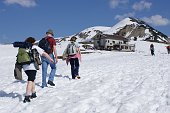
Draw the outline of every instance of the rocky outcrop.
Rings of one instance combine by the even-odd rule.
[[[117,33],[114,34],[118,35],[123,36],[129,39],[135,39],[133,38],[141,39],[147,41],[157,42],[162,43],[169,43],[168,38],[166,35],[150,26],[148,24],[141,20],[133,18],[130,17],[130,21],[134,23],[129,25],[126,25],[120,29]]]
[[[156,42],[161,43],[169,43],[169,39],[166,35],[159,31],[155,29],[142,20],[130,17],[129,18],[125,18],[125,19],[119,22],[115,25],[111,27],[107,27],[101,26],[91,27],[84,30],[74,35],[75,36],[77,37],[79,42],[90,42],[94,41],[92,40],[95,35],[99,33],[102,34],[115,35],[122,36],[128,39],[129,40],[140,40]]]
[[[140,37],[138,38],[143,37],[145,36],[145,29],[147,29],[143,26],[136,26],[133,24],[131,25],[127,25],[122,29],[115,34],[118,35],[125,37],[129,39],[132,37]]]

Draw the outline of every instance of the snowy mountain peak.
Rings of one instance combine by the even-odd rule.
[[[108,34],[112,35],[114,34],[122,36],[129,39],[134,39],[135,37],[139,39],[140,40],[150,41],[164,43],[168,43],[168,37],[164,34],[157,30],[152,27],[145,22],[139,19],[134,18],[130,17],[128,18],[126,18],[121,21],[112,27],[108,30],[104,32],[104,34]]]
[[[98,33],[106,34],[111,35],[115,35],[122,36],[131,40],[135,40],[133,39],[148,41],[162,43],[170,43],[167,36],[161,32],[155,29],[149,25],[145,22],[141,20],[136,18],[129,17],[122,20],[113,26],[112,27],[98,26],[88,28],[74,35],[75,36],[79,39],[76,40],[79,42],[92,42],[92,38]],[[70,40],[68,39],[72,36],[70,36],[66,39]]]
[[[98,32],[103,32],[109,29],[110,29],[110,27],[100,26],[94,26],[96,27],[91,27],[84,30],[79,33],[78,33],[75,35],[79,38],[77,39],[82,42],[83,41],[91,41],[91,38],[95,36]]]

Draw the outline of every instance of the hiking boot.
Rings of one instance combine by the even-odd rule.
[[[76,79],[80,79],[80,76],[78,75],[77,74]]]
[[[52,81],[48,81],[48,84],[52,86],[56,86],[55,85]]]
[[[24,103],[29,102],[30,102],[30,96],[25,96],[25,97],[23,101]]]
[[[32,99],[37,97],[36,94],[36,92],[32,93],[32,94],[30,98]]]

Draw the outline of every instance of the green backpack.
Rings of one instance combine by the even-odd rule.
[[[41,66],[41,61],[39,56],[40,56],[37,50],[35,49],[30,49],[20,48],[18,49],[17,60],[17,64],[21,65],[21,66],[26,64],[30,64],[30,63],[34,62],[34,65],[37,70],[41,69],[39,67],[40,64]]]
[[[31,54],[31,50],[30,49],[20,48],[18,50],[17,59],[17,63],[21,65],[27,64],[31,64],[29,63],[33,62],[32,55]]]

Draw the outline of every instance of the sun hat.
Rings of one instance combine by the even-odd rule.
[[[52,34],[50,35],[54,36],[53,30],[51,29],[47,29],[49,30],[45,33],[48,34]]]

